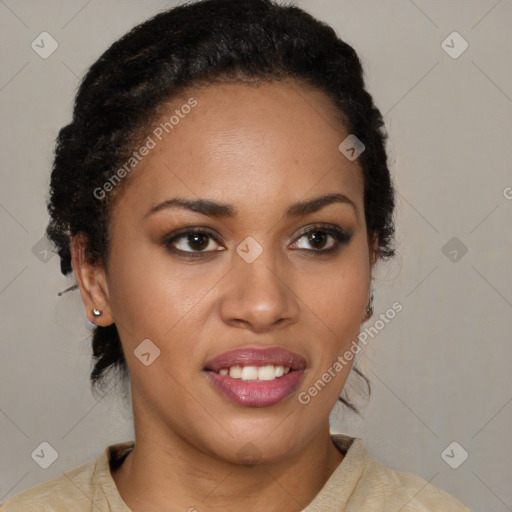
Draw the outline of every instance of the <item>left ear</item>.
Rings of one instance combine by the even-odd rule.
[[[370,269],[372,269],[378,259],[380,251],[379,244],[379,238],[378,236],[375,232],[369,239],[369,257]]]
[[[369,264],[370,270],[369,275],[371,281],[372,279],[371,275],[373,267],[377,261],[380,252],[379,243],[379,239],[377,235],[378,234],[374,234],[368,238],[369,252]],[[369,313],[368,308],[369,304],[371,307],[371,301],[373,297],[371,295],[371,285],[370,287],[370,292],[369,303],[365,306],[365,310],[362,317],[361,323],[363,323],[371,318],[373,314],[373,307]]]

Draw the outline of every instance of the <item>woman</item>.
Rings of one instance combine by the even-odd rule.
[[[136,440],[107,447],[97,460],[23,492],[6,502],[0,510],[91,511],[332,511],[468,511],[458,500],[415,475],[393,471],[368,456],[361,439],[329,433],[329,415],[351,371],[360,325],[372,316],[371,275],[376,260],[392,257],[394,193],[387,165],[382,117],[364,86],[361,64],[355,52],[328,27],[296,7],[282,7],[270,0],[209,0],[173,8],[141,24],[111,46],[89,70],[77,94],[72,122],[59,133],[51,184],[49,236],[58,247],[63,274],[74,272],[88,318],[95,323],[93,384],[102,387],[113,368],[130,378]]]

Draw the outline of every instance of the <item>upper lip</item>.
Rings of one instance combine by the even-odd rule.
[[[275,346],[273,347],[258,348],[252,347],[242,348],[229,351],[221,354],[208,361],[205,365],[205,369],[217,372],[222,369],[234,366],[247,366],[280,365],[288,367],[292,370],[299,370],[306,367],[306,362],[305,358],[298,354],[290,351],[282,347]]]

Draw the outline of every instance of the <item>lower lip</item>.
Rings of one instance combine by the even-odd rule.
[[[245,381],[218,374],[212,371],[207,371],[206,373],[214,387],[222,393],[227,398],[240,405],[248,407],[265,407],[273,405],[280,402],[294,391],[297,387],[304,373],[304,370],[294,370],[283,376],[270,381]]]

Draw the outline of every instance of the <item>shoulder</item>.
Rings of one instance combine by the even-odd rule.
[[[365,459],[365,468],[361,482],[362,489],[372,485],[375,494],[381,495],[383,502],[395,505],[404,512],[427,512],[431,511],[442,512],[470,512],[470,509],[463,504],[456,498],[442,489],[433,485],[421,477],[411,473],[394,470],[371,457],[366,454]]]
[[[346,510],[362,510],[374,512],[388,512],[400,510],[402,512],[471,512],[469,508],[447,492],[431,484],[424,479],[414,474],[394,470],[375,459],[367,453],[362,439],[339,435],[334,435],[333,439],[339,447],[347,449],[346,456],[340,465],[346,464],[343,481],[351,480],[353,482],[348,490],[346,498]]]
[[[90,506],[91,484],[96,462],[90,462],[65,473],[55,478],[32,487],[21,492],[0,505],[0,512],[51,512],[59,510],[89,510]]]
[[[110,472],[110,465],[117,465],[122,459],[134,446],[133,440],[108,446],[107,446],[95,461],[90,461],[55,478],[39,484],[19,493],[0,505],[0,512],[60,512],[64,510],[72,510],[76,512],[86,512],[96,510],[106,511],[111,510],[111,505],[116,505],[112,510],[128,510],[118,494]]]

